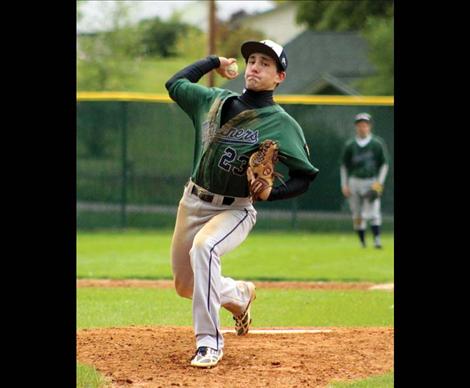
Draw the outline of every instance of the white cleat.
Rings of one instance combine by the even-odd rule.
[[[198,348],[195,354],[191,360],[191,366],[203,368],[210,368],[216,366],[220,360],[222,360],[223,355],[223,351],[221,350],[218,351],[209,347],[203,347]]]
[[[244,312],[238,316],[232,316],[235,321],[235,327],[236,335],[241,336],[246,335],[249,331],[250,325],[252,321],[251,314],[251,306],[252,302],[256,299],[255,285],[251,282],[245,282],[249,290],[250,294],[250,298],[247,306]]]

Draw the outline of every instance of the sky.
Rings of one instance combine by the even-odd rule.
[[[184,11],[184,8],[194,1],[135,1],[128,2],[133,5],[132,14],[132,20],[136,21],[147,18],[158,16],[164,19],[168,18],[174,10]],[[96,1],[87,1],[82,7],[83,17],[77,24],[77,31],[82,32],[89,32],[106,29],[106,19],[102,19],[103,10],[115,3],[111,0],[105,1],[100,0]],[[243,9],[249,13],[265,11],[274,8],[273,1],[246,0],[244,1],[225,1],[217,0],[216,2],[218,17],[223,20],[227,20],[232,13]]]

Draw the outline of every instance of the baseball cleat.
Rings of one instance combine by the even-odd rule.
[[[223,350],[216,350],[212,348],[203,346],[198,348],[195,354],[191,360],[191,366],[203,368],[210,368],[216,366],[218,362],[222,359],[223,355]]]
[[[236,335],[241,336],[246,335],[248,332],[252,321],[251,316],[251,306],[252,302],[256,299],[255,285],[251,282],[245,282],[249,290],[250,294],[250,299],[247,306],[245,310],[241,315],[237,316],[232,316],[235,321],[235,327]]]

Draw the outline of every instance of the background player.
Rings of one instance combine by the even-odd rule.
[[[383,139],[371,134],[371,116],[366,113],[360,113],[355,116],[356,137],[346,142],[342,157],[342,163],[340,168],[341,184],[343,195],[348,198],[353,219],[353,228],[357,231],[362,247],[366,246],[365,236],[366,226],[366,221],[370,221],[372,231],[374,238],[374,247],[382,248],[380,237],[380,228],[382,220],[380,206],[380,197],[388,170],[388,159],[386,147]]]
[[[256,213],[250,196],[246,172],[249,157],[266,138],[278,141],[282,162],[289,168],[289,180],[284,184],[267,190],[267,201],[290,198],[304,193],[319,171],[309,162],[309,152],[302,129],[295,120],[273,101],[273,90],[286,78],[287,57],[282,47],[274,42],[265,40],[260,42],[250,41],[242,45],[241,52],[247,63],[245,73],[245,88],[242,94],[218,88],[209,88],[196,84],[203,75],[214,69],[223,77],[232,79],[239,75],[230,73],[228,67],[237,60],[211,56],[196,62],[174,75],[166,84],[170,96],[185,112],[191,119],[196,133],[193,169],[179,205],[172,243],[172,268],[176,291],[181,297],[192,298],[193,320],[197,350],[190,364],[197,367],[210,367],[216,365],[223,356],[223,337],[220,331],[219,310],[222,305],[234,315],[236,332],[239,336],[248,333],[250,321],[250,307],[255,295],[254,283],[235,280],[222,276],[220,257],[232,250],[245,240],[256,221]]]

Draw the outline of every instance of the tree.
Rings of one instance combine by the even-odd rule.
[[[206,56],[207,54],[207,34],[198,28],[190,25],[188,25],[186,31],[184,35],[179,35],[174,49],[178,55],[184,56],[188,61],[193,60],[197,60]]]
[[[234,58],[241,57],[240,48],[243,42],[250,40],[260,41],[265,38],[265,35],[261,32],[254,29],[243,27],[237,24],[226,23],[219,21],[217,25],[216,45],[217,51],[220,55],[228,58],[233,57]]]
[[[176,45],[179,38],[184,36],[187,34],[189,27],[188,25],[179,21],[177,17],[174,17],[168,21],[163,21],[158,17],[155,18],[141,21],[139,24],[139,28],[141,32],[141,41],[143,50],[145,55],[154,56],[156,55],[164,57],[174,56],[177,54],[176,49]]]
[[[394,18],[370,18],[363,33],[369,44],[369,58],[376,68],[376,74],[370,77],[358,81],[354,86],[364,94],[373,95],[394,95],[394,89]]]
[[[250,40],[254,40],[259,41],[265,38],[265,34],[253,28],[241,26],[241,20],[249,14],[245,11],[242,10],[232,13],[228,21],[217,20],[216,35],[216,51],[225,57],[232,57],[236,58],[241,57],[240,48],[243,42]]]
[[[89,34],[83,34],[78,37],[77,52],[77,84],[78,90],[125,90],[129,85],[129,81],[137,71],[140,60],[141,46],[141,40],[137,30],[130,25],[130,3],[123,1],[101,4],[101,18],[110,22],[110,30],[103,32],[97,32]]]
[[[374,17],[387,18],[393,16],[393,0],[338,0],[334,1],[328,0],[315,0],[311,1],[302,1],[298,3],[297,23],[306,23],[309,28],[320,31],[328,30],[339,31],[353,31],[362,30],[366,25],[368,18]]]
[[[334,1],[326,0],[316,0],[312,1],[302,1],[298,3],[297,18],[298,23],[305,23],[311,29],[319,31],[359,31],[369,44],[369,59],[376,69],[375,75],[359,81],[354,85],[361,93],[366,94],[388,95],[394,93],[393,85],[394,81],[394,42],[393,37],[394,15],[393,0],[338,0]]]

